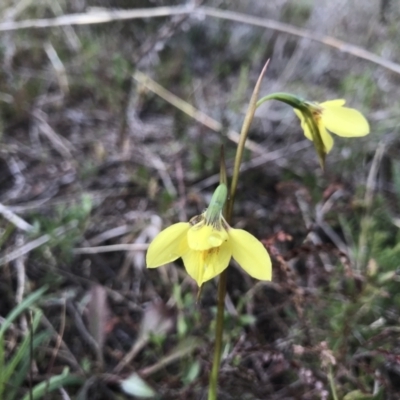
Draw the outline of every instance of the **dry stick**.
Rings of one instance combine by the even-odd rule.
[[[33,1],[34,0],[24,0],[17,2],[5,10],[4,15],[5,19],[8,20],[12,20],[22,13],[25,9],[29,7]]]
[[[34,227],[28,223],[10,210],[7,207],[0,203],[0,214],[10,222],[18,228],[23,231],[31,231]]]
[[[356,261],[356,271],[361,272],[362,268],[364,267],[367,260],[368,250],[369,232],[371,228],[372,224],[371,210],[372,208],[377,177],[382,158],[385,152],[386,144],[383,142],[380,142],[374,156],[368,176],[366,186],[366,191],[364,200],[365,204],[365,214],[361,222],[361,230],[358,245],[359,252]]]
[[[113,372],[115,374],[119,374],[127,364],[129,364],[144,347],[145,347],[149,340],[149,335],[143,335],[135,342],[129,351],[117,365],[114,369]]]
[[[9,157],[7,161],[8,167],[12,175],[13,175],[14,183],[13,187],[8,191],[6,193],[5,197],[9,200],[13,199],[18,198],[25,184],[25,178],[21,170],[19,160],[13,157]]]
[[[178,97],[167,90],[142,72],[136,71],[133,78],[153,92],[191,117],[215,132],[221,132],[223,128],[222,124]],[[256,143],[249,140],[246,144],[246,148],[260,154],[266,151]],[[240,142],[239,141],[240,134],[230,129],[227,134],[228,139],[236,143]]]
[[[56,18],[29,20],[14,22],[16,21],[8,21],[0,23],[0,31],[6,31],[33,28],[40,28],[57,27],[71,25],[84,25],[105,23],[112,22],[112,21],[161,17],[191,13],[195,7],[191,5],[186,6],[148,8],[129,10],[110,10],[106,9],[98,11],[94,11],[86,13],[68,14]]]
[[[148,8],[131,10],[109,10],[77,14],[70,14],[52,19],[42,19],[19,21],[6,21],[0,23],[0,31],[7,31],[32,28],[44,28],[71,25],[82,25],[106,23],[119,20],[128,20],[132,19],[162,17],[185,14],[202,15],[238,22],[273,30],[304,38],[321,43],[357,57],[371,62],[396,73],[400,74],[400,65],[394,62],[385,59],[358,46],[353,45],[330,36],[317,36],[314,32],[296,27],[292,25],[280,22],[226,10],[221,10],[210,7],[196,7],[192,5],[185,6]]]
[[[22,246],[17,248],[9,253],[0,257],[0,266],[4,265],[28,253],[38,247],[42,245],[51,240],[52,237],[57,237],[62,235],[71,229],[75,228],[79,223],[75,220],[64,226],[57,228],[52,235],[46,234]]]
[[[65,36],[67,40],[67,44],[70,49],[76,52],[78,52],[82,47],[82,45],[80,41],[78,36],[75,31],[71,26],[64,26],[63,29]],[[62,16],[64,11],[63,10],[59,2],[54,0],[49,0],[47,1],[55,16],[58,17]]]
[[[164,368],[176,360],[182,359],[187,353],[187,349],[183,348],[182,348],[173,353],[166,356],[157,362],[153,365],[140,370],[140,376],[144,377],[145,378]]]
[[[306,240],[310,240],[313,244],[317,245],[321,245],[322,241],[319,235],[312,229],[314,224],[309,205],[306,199],[304,194],[300,189],[295,192],[296,199],[306,228],[309,232],[307,236]],[[332,264],[329,257],[327,253],[322,252],[318,255],[322,261],[324,267]]]
[[[268,19],[248,15],[236,12],[224,10],[220,10],[209,7],[200,7],[194,11],[197,14],[203,14],[212,17],[219,18],[266,28],[315,41],[337,49],[342,52],[347,53],[362,59],[372,62],[396,73],[400,74],[400,65],[394,62],[385,59],[358,46],[353,45],[330,36],[317,36],[314,32],[304,29],[298,28],[292,25]]]
[[[56,331],[56,341],[55,346],[52,353],[51,359],[48,366],[47,370],[47,374],[50,375],[60,348],[63,342],[63,337],[65,328],[66,316],[66,299],[64,299],[64,302],[62,306],[62,316],[60,324],[59,332],[57,333]]]
[[[51,323],[43,313],[41,317],[41,322],[55,337],[57,343],[60,343],[60,346],[65,354],[63,356],[79,373],[84,374],[83,370],[76,358],[67,345],[63,340],[63,339]],[[62,299],[63,303],[56,303],[65,307],[65,299]]]
[[[105,231],[88,240],[89,243],[94,246],[106,241],[114,238],[120,236],[124,235],[132,231],[133,227],[125,224]]]
[[[125,151],[125,147],[129,145],[128,129],[129,131],[135,130],[136,128],[132,126],[132,113],[136,114],[137,109],[141,107],[142,95],[142,90],[135,88],[134,81],[132,75],[144,57],[148,58],[150,54],[155,51],[159,43],[166,43],[169,38],[176,33],[180,25],[190,17],[190,14],[182,14],[168,19],[160,28],[155,36],[149,36],[141,45],[137,52],[132,57],[130,61],[129,74],[129,79],[127,84],[126,95],[123,101],[122,108],[121,126],[120,126],[118,138],[118,146],[122,153]]]
[[[174,185],[171,177],[168,173],[167,168],[162,160],[158,155],[154,154],[147,150],[144,150],[145,156],[149,161],[152,166],[157,170],[164,185],[168,193],[173,197],[177,196],[177,191]]]
[[[16,258],[14,265],[16,270],[17,280],[17,286],[15,298],[16,304],[20,304],[22,302],[25,289],[26,278],[24,260],[23,256]],[[17,234],[16,241],[17,247],[23,246],[24,240],[24,236],[21,234]],[[25,317],[24,315],[21,321],[22,327],[25,333],[27,326]]]
[[[72,250],[74,254],[94,254],[107,252],[122,251],[146,251],[149,245],[148,243],[135,243],[131,244],[120,244],[100,246],[76,248]]]
[[[45,135],[45,136],[50,142],[55,150],[63,157],[67,159],[71,159],[72,157],[71,150],[74,150],[74,146],[66,139],[57,134],[49,124],[46,120],[45,115],[41,110],[33,110],[33,116],[38,120],[40,132]]]
[[[72,301],[68,300],[67,299],[66,304],[67,309],[71,316],[74,320],[75,326],[85,342],[89,346],[96,357],[97,363],[102,370],[104,366],[104,360],[102,350],[96,341],[87,329],[84,323],[81,315],[75,306]]]
[[[44,45],[44,49],[53,67],[56,74],[57,80],[60,88],[63,94],[69,94],[69,86],[68,79],[65,67],[57,53],[53,45],[49,42]]]
[[[289,155],[305,149],[306,148],[311,146],[310,141],[308,140],[304,140],[264,154],[256,157],[246,162],[243,162],[241,165],[240,171],[243,172],[248,170],[254,168],[258,167],[266,163],[274,161]],[[219,174],[214,174],[197,183],[193,186],[195,189],[200,191],[212,185],[216,184],[219,180]],[[231,175],[233,171],[233,166],[227,169],[230,175]]]

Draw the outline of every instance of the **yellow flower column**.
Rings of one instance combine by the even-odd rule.
[[[174,224],[159,233],[149,246],[146,257],[147,268],[155,268],[174,261],[181,257],[187,272],[200,286],[205,282],[217,276],[227,268],[232,257],[236,260],[241,267],[252,277],[261,280],[271,280],[272,271],[270,257],[262,243],[249,233],[243,230],[230,227],[222,216],[222,208],[225,201],[227,190],[225,185],[221,184],[214,193],[209,208],[201,215],[193,218],[190,222]]]

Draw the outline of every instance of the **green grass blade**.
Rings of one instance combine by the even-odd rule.
[[[28,359],[30,358],[29,350],[29,346],[31,338],[31,334],[34,334],[39,324],[42,315],[41,311],[36,311],[33,319],[32,326],[32,332],[28,333],[25,337],[21,344],[20,344],[18,349],[10,361],[8,362],[4,372],[4,382],[8,382],[11,376],[16,369],[19,363],[23,358]]]
[[[12,323],[22,312],[28,308],[33,304],[44,294],[47,289],[47,286],[43,286],[43,287],[32,293],[27,297],[18,305],[12,310],[6,318],[0,329],[0,336],[3,336],[6,330],[10,327]]]
[[[83,383],[83,379],[74,375],[70,374],[68,368],[65,368],[64,372],[60,375],[54,376],[48,380],[40,383],[35,386],[32,391],[32,394],[27,393],[22,400],[36,400],[42,398],[46,394],[50,392],[60,388],[64,386],[73,385],[79,385]]]
[[[0,336],[0,399],[4,398],[3,397],[2,395],[4,391],[5,382],[4,375],[4,366],[5,362],[4,358],[4,340],[3,336]]]
[[[20,390],[23,385],[24,380],[26,379],[31,362],[30,358],[24,358],[18,368],[15,372],[11,377],[9,382],[7,385],[7,393],[5,397],[6,400],[16,400],[18,395],[20,394]],[[33,346],[32,346],[34,350],[46,340],[51,336],[50,332],[44,331],[34,336],[33,341]]]

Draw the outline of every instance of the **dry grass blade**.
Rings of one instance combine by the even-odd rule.
[[[149,367],[144,368],[140,373],[141,376],[146,377],[164,368],[168,365],[186,356],[195,350],[201,344],[201,340],[197,338],[186,338],[167,355],[160,360],[155,364]]]
[[[90,300],[88,304],[88,312],[87,317],[89,325],[89,332],[96,342],[102,351],[104,344],[107,332],[107,325],[109,321],[111,313],[107,300],[107,291],[103,286],[99,285],[94,285],[90,291]]]
[[[31,231],[34,227],[28,223],[24,220],[18,216],[2,204],[0,202],[0,214],[10,222],[18,228],[23,231]]]
[[[64,94],[68,94],[69,90],[69,85],[66,70],[57,52],[54,47],[51,43],[47,43],[44,47],[46,53],[56,73],[57,78],[60,88]]]
[[[114,369],[114,373],[117,374],[122,371],[125,366],[129,364],[146,345],[148,343],[151,334],[164,335],[171,331],[174,326],[174,319],[169,309],[162,303],[152,303],[145,309],[141,325],[140,334],[128,353],[126,353],[124,357]]]
[[[368,244],[370,239],[369,234],[373,221],[371,213],[376,185],[379,169],[386,147],[386,143],[380,142],[374,156],[368,176],[366,186],[366,191],[364,200],[365,204],[365,215],[361,222],[361,230],[358,245],[358,256],[356,262],[356,270],[360,273],[367,260],[369,248]]]
[[[71,300],[67,300],[66,307],[70,315],[74,321],[75,326],[84,341],[89,347],[95,356],[98,366],[102,369],[104,365],[103,353],[101,348],[98,343],[95,339],[89,332],[86,327],[83,321],[82,317],[80,313]]]
[[[224,10],[220,10],[209,7],[201,7],[196,10],[196,13],[201,13],[208,16],[258,26],[307,39],[318,42],[331,47],[338,49],[339,51],[347,53],[359,58],[372,62],[396,73],[400,74],[400,65],[379,56],[362,48],[340,40],[330,36],[319,36],[314,32],[296,27],[292,25],[268,19],[248,15],[236,12]]]
[[[16,21],[8,21],[0,23],[0,31],[7,31],[32,28],[41,28],[56,27],[72,25],[85,25],[106,23],[119,20],[126,20],[142,18],[146,18],[163,17],[191,13],[194,8],[191,4],[187,6],[165,7],[148,8],[129,10],[124,10],[102,9],[86,13],[64,15],[56,18],[29,20],[14,22]]]
[[[73,158],[71,152],[74,148],[71,143],[70,143],[64,138],[56,133],[46,120],[46,116],[43,112],[39,110],[35,110],[32,115],[37,119],[40,132],[49,140],[55,150],[63,157],[67,159]],[[64,84],[69,85],[65,81]]]
[[[141,84],[168,102],[191,117],[215,132],[221,132],[223,128],[222,124],[178,97],[167,90],[142,72],[136,71],[133,77],[136,80]],[[254,152],[261,154],[265,151],[263,148],[259,146],[254,142],[248,140],[245,147]],[[228,139],[238,144],[240,136],[238,132],[231,130],[229,130],[227,134]]]
[[[41,246],[51,240],[52,235],[46,234],[22,246],[17,248],[9,253],[0,257],[0,266],[4,265],[28,253],[36,248]],[[60,227],[55,230],[53,234],[56,237],[61,236],[69,230],[74,228],[78,225],[78,221],[72,221],[65,226]]]
[[[119,244],[103,246],[76,248],[73,250],[74,254],[94,254],[107,252],[122,251],[144,251],[148,249],[148,244],[144,243],[134,243],[132,244]]]
[[[365,49],[340,40],[330,36],[318,36],[314,32],[296,27],[292,25],[276,21],[227,10],[221,10],[210,7],[196,7],[192,5],[185,6],[148,8],[131,10],[128,9],[123,11],[106,9],[87,13],[66,15],[51,19],[43,19],[19,21],[10,21],[0,22],[0,31],[9,31],[22,29],[55,27],[73,25],[83,25],[107,23],[114,21],[144,18],[152,18],[194,13],[192,14],[204,15],[266,28],[315,41],[334,48],[357,57],[371,62],[400,75],[400,65],[394,62],[381,57]]]
[[[241,168],[241,172],[243,172],[260,166],[264,164],[286,158],[287,159],[291,155],[297,152],[305,149],[310,146],[310,142],[308,140],[304,140],[296,143],[270,152],[263,151],[265,153],[248,161],[242,163]],[[199,182],[193,186],[198,190],[202,190],[213,185],[219,181],[219,174],[214,174]],[[232,175],[233,167],[228,168],[228,173]]]

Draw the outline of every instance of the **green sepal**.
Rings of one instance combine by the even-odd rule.
[[[214,221],[219,219],[225,204],[227,197],[227,186],[224,184],[220,184],[214,192],[209,205],[206,212],[205,217],[206,221]]]

